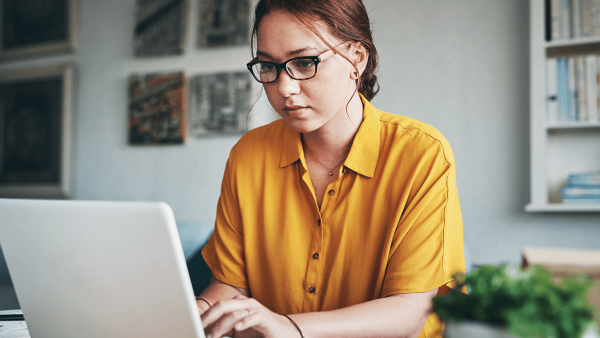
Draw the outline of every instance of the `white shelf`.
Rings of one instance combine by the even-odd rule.
[[[545,44],[545,48],[560,48],[565,47],[584,46],[589,45],[600,44],[600,37],[590,37],[588,38],[581,38],[565,40],[554,41],[546,42]]]
[[[588,203],[577,204],[571,203],[550,203],[546,204],[536,205],[530,203],[525,207],[525,211],[530,212],[600,212],[600,204]]]
[[[558,122],[556,123],[549,123],[546,125],[546,129],[550,130],[571,129],[585,129],[600,128],[600,122]]]
[[[530,0],[530,41],[529,45],[530,67],[530,124],[530,202],[524,209],[528,212],[546,212],[550,213],[571,212],[600,212],[600,204],[581,204],[561,203],[561,187],[568,183],[569,174],[580,172],[600,171],[600,154],[598,146],[600,142],[600,120],[592,123],[575,121],[550,123],[546,121],[546,67],[548,58],[568,57],[591,54],[600,54],[600,36],[546,42],[546,0]]]

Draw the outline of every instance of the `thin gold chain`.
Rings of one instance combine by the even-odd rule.
[[[324,167],[328,169],[330,177],[331,176],[333,175],[333,169],[334,169],[344,162],[348,155],[347,153],[346,155],[342,161],[332,168],[327,167],[322,161],[320,161],[308,147],[305,147],[311,155],[313,157]]]

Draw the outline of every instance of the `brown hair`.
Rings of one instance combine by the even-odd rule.
[[[377,68],[377,51],[373,42],[371,26],[367,11],[361,0],[259,0],[255,8],[253,28],[251,38],[251,42],[253,57],[258,25],[264,15],[279,10],[283,10],[293,15],[297,18],[320,38],[329,48],[334,47],[323,38],[314,23],[323,23],[329,29],[330,33],[343,41],[353,41],[360,42],[368,52],[369,58],[365,69],[358,82],[358,91],[369,101],[380,91],[375,72]],[[349,61],[356,67],[353,62]],[[340,55],[347,59],[344,55]]]

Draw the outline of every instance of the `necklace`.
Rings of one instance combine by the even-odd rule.
[[[311,155],[313,157],[324,167],[328,169],[329,173],[329,177],[333,175],[333,169],[337,168],[338,166],[344,162],[348,155],[347,153],[346,155],[342,161],[332,168],[327,167],[322,161],[321,162],[307,146],[306,149]]]

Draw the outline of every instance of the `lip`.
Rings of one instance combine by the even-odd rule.
[[[293,105],[295,106],[287,106],[283,107],[283,110],[294,111],[294,110],[298,110],[306,108],[307,108],[309,107],[299,106]]]
[[[286,112],[287,115],[291,117],[297,117],[295,118],[301,117],[306,109],[308,109],[308,107],[302,106],[297,106],[293,105],[295,106],[287,106],[283,107],[283,111]]]

